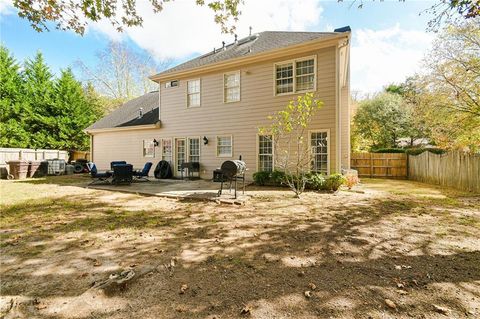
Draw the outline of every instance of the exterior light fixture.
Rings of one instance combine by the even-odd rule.
[[[203,138],[203,142],[205,146],[206,145],[208,144],[208,139],[205,135]]]

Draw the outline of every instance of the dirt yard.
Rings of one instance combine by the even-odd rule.
[[[83,188],[86,178],[55,177],[44,180],[20,182],[0,181],[1,202],[1,283],[0,318],[346,318],[480,318],[480,197],[408,181],[366,180],[353,192],[341,191],[337,194],[307,193],[298,201],[287,190],[249,189],[252,199],[244,206],[219,205],[214,203],[183,201],[88,189]]]

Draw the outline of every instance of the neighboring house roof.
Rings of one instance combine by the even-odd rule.
[[[99,120],[87,128],[86,131],[101,129],[118,128],[143,125],[156,124],[159,120],[159,95],[158,91],[153,91],[144,95],[129,101],[120,106],[112,112]],[[140,112],[139,111],[141,107],[143,110],[143,115],[139,117]]]
[[[223,48],[218,48],[208,53],[183,63],[152,76],[153,78],[171,73],[200,67],[215,63],[245,56],[252,55],[272,50],[290,46],[313,40],[334,37],[340,33],[347,32],[350,28],[348,30],[338,29],[334,32],[296,32],[268,31],[262,32],[239,40],[235,43],[227,45]]]

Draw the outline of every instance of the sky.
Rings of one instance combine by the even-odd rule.
[[[428,52],[435,34],[426,31],[427,23],[431,17],[426,13],[418,15],[435,3],[431,1],[364,1],[363,9],[359,9],[349,0],[343,2],[314,0],[244,0],[244,4],[240,8],[241,14],[236,25],[239,38],[247,36],[251,25],[254,33],[268,30],[297,31],[332,31],[336,28],[348,25],[352,28],[351,73],[351,90],[365,94],[379,92],[386,84],[402,82],[407,77],[421,70],[421,61]],[[165,4],[164,10],[157,14],[153,13],[147,0],[137,0],[139,12],[144,18],[143,26],[131,28],[122,33],[118,33],[106,22],[92,23],[83,37],[72,32],[55,30],[39,33],[33,30],[27,21],[20,18],[11,4],[11,0],[0,0],[0,42],[8,48],[19,61],[33,57],[38,50],[43,53],[47,62],[55,73],[65,67],[74,67],[74,72],[80,73],[74,66],[79,59],[88,65],[95,65],[96,53],[107,45],[109,41],[124,41],[138,50],[144,50],[150,54],[158,61],[169,59],[172,66],[221,46],[222,41],[229,43],[233,42],[233,35],[221,33],[220,27],[213,22],[213,14],[208,8],[195,6],[195,0],[177,0]]]

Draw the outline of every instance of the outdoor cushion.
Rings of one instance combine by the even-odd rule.
[[[144,166],[144,168],[140,171],[136,171],[132,174],[135,176],[142,177],[147,177],[151,168],[153,164],[152,162],[147,162]]]
[[[117,165],[126,164],[128,163],[125,161],[112,161],[110,164],[111,169],[113,170],[113,166]]]

